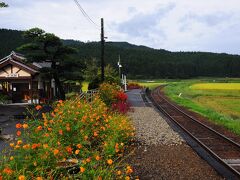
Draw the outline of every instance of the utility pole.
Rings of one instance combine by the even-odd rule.
[[[101,20],[101,80],[103,83],[104,79],[104,65],[105,67],[104,61],[104,57],[105,45],[105,41],[104,37],[105,39],[104,34],[104,21],[102,17]]]

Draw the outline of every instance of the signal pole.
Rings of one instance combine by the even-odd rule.
[[[103,83],[104,79],[104,65],[105,67],[104,60],[104,56],[105,46],[105,42],[104,37],[105,39],[104,34],[104,21],[102,17],[101,20],[101,80]]]

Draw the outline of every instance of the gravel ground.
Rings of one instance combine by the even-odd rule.
[[[184,140],[175,132],[172,129],[167,123],[160,115],[159,117],[159,113],[155,111],[152,107],[135,107],[133,112],[128,114],[129,115],[133,121],[133,123],[136,129],[136,139],[144,144],[149,145],[181,145]]]
[[[133,112],[129,113],[134,125],[136,130],[136,144],[133,146],[134,150],[132,155],[127,159],[127,163],[133,166],[134,170],[133,177],[139,177],[139,179],[145,179],[147,180],[152,179],[156,180],[161,179],[219,179],[224,179],[218,175],[216,171],[197,155],[185,142],[167,123],[159,114],[154,108],[150,107],[135,107]]]

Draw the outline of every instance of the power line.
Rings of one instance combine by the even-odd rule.
[[[93,24],[99,29],[100,29],[99,25],[98,25],[93,21],[82,7],[78,1],[79,0],[74,0],[74,1],[79,9],[83,15],[89,22]]]

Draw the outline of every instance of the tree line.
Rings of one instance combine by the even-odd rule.
[[[107,64],[109,64],[117,70],[117,65],[119,54],[121,57],[121,62],[123,66],[123,72],[131,78],[175,78],[192,78],[201,76],[210,77],[240,77],[240,55],[233,55],[222,53],[198,52],[172,52],[161,49],[160,50],[142,46],[133,45],[126,42],[107,42],[106,45],[105,59]],[[87,66],[88,62],[92,62],[92,59],[96,59],[97,64],[100,66],[100,42],[86,42],[88,43],[72,40],[62,40],[62,43],[76,49],[76,53],[72,54],[69,59],[62,62],[62,68],[66,77],[66,79],[73,78],[77,79],[83,76],[83,71]],[[26,42],[22,37],[22,31],[0,29],[0,58],[2,58]],[[76,77],[73,77],[75,73]]]

